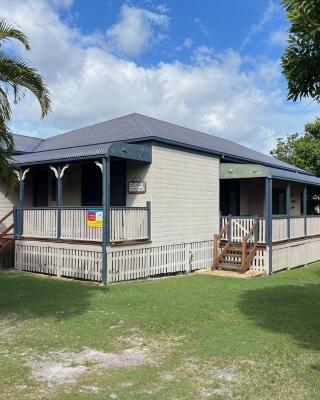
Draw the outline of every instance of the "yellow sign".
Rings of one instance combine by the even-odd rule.
[[[93,228],[102,228],[103,226],[103,211],[101,210],[88,210],[87,215],[87,223],[88,227]]]

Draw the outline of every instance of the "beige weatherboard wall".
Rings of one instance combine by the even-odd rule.
[[[212,239],[214,233],[218,233],[219,227],[219,158],[158,146],[153,146],[152,153],[152,163],[148,174],[147,191],[151,191],[152,213],[152,240],[154,244],[187,242]]]
[[[0,219],[1,219],[12,210],[15,205],[17,204],[18,200],[18,190],[16,189],[7,194],[7,190],[5,185],[1,180],[0,183]],[[13,221],[13,217],[11,216],[10,218],[6,219],[6,220],[0,228],[1,228],[0,232],[4,230],[7,227],[11,225]]]
[[[144,243],[122,247],[128,248],[164,245],[208,240],[212,240],[214,234],[219,232],[219,159],[214,157],[189,152],[176,149],[153,145],[152,152],[152,164],[145,164],[128,161],[127,168],[127,187],[129,181],[137,179],[146,182],[146,193],[140,194],[127,194],[127,206],[145,206],[147,201],[151,201],[151,215],[152,243]]]

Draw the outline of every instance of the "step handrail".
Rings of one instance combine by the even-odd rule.
[[[4,231],[0,233],[0,239],[2,238],[14,228],[14,224],[11,224],[11,225],[7,227]]]
[[[219,262],[220,256],[219,258],[218,250],[219,240],[221,239],[228,229],[230,225],[231,221],[229,220],[221,229],[219,233],[214,235],[214,254],[212,268],[211,268],[212,270],[216,269]]]
[[[13,214],[13,209],[8,213],[0,220],[0,224],[1,224],[8,218]]]
[[[247,255],[247,243],[250,238],[255,231],[257,226],[257,221],[255,221],[247,235],[243,236],[242,241],[242,253],[240,271],[242,273],[246,272],[249,268],[249,262],[251,262],[255,254],[257,245],[255,243],[253,248],[248,256]]]

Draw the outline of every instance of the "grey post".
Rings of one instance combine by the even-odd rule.
[[[256,227],[255,225],[254,241],[254,242],[256,246],[259,240],[259,229],[260,221],[258,216],[256,216],[255,219]]]
[[[291,234],[290,230],[291,226],[290,227],[291,211],[291,184],[289,183],[287,183],[286,192],[286,206],[287,224],[287,238],[290,239]]]
[[[303,207],[304,225],[304,236],[307,236],[307,186],[305,186],[303,192]]]
[[[17,228],[18,238],[20,238],[23,234],[23,217],[24,197],[24,180],[23,173],[22,169],[20,169],[19,174],[19,203],[18,222],[18,230]]]
[[[61,216],[62,196],[62,185],[61,170],[61,166],[58,166],[57,169],[56,191],[57,193],[56,197],[57,215],[57,239],[60,239],[61,237]]]
[[[231,233],[232,225],[232,217],[230,213],[228,216],[228,221],[229,225],[227,231],[227,236],[228,242],[231,242],[231,238],[232,232]]]
[[[103,174],[102,179],[103,199],[103,230],[102,251],[102,283],[105,284],[107,283],[107,247],[110,241],[110,157],[103,157],[102,162],[102,170]]]
[[[265,211],[266,229],[266,243],[269,248],[269,267],[268,274],[272,274],[272,178],[266,178],[265,186],[265,201],[266,207]]]
[[[21,168],[19,171],[19,173],[17,173],[19,182],[20,183],[19,194],[19,211],[17,215],[18,224],[17,231],[17,235],[20,239],[23,234],[23,218],[24,198],[24,181],[26,176],[29,171],[29,167],[23,171]]]
[[[148,222],[147,229],[148,235],[148,239],[151,240],[152,230],[151,212],[151,202],[149,201],[148,200],[146,206],[147,204],[148,214],[148,219],[147,224]]]

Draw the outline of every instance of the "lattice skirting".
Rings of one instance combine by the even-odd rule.
[[[188,272],[203,268],[207,268],[212,265],[213,253],[213,240],[159,246],[139,247],[121,249],[108,248],[108,282],[114,282],[125,281],[181,272]],[[26,271],[97,281],[101,281],[102,254],[100,246],[65,244],[50,242],[23,241],[16,241],[16,269]]]
[[[116,282],[125,281],[192,271],[211,267],[213,259],[213,240],[145,247],[140,246],[123,248],[108,248],[107,260],[108,270],[107,277],[109,282]],[[85,245],[23,240],[16,241],[15,262],[16,269],[20,270],[94,281],[101,281],[102,256],[101,247],[94,245]],[[264,270],[265,250],[259,250],[250,268],[258,270]]]

